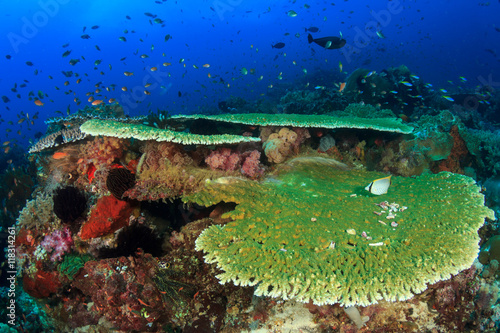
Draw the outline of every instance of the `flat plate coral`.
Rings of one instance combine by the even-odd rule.
[[[206,263],[215,263],[224,272],[217,276],[223,284],[231,281],[238,285],[256,285],[255,294],[322,304],[340,303],[345,306],[373,304],[382,299],[391,301],[404,300],[426,289],[428,284],[447,279],[470,266],[477,255],[479,238],[477,231],[483,224],[485,217],[494,218],[494,213],[483,205],[484,199],[474,181],[466,176],[444,172],[437,174],[427,174],[414,178],[392,177],[392,185],[387,194],[376,196],[363,189],[366,185],[384,174],[360,170],[346,171],[322,164],[301,163],[292,168],[283,167],[277,178],[260,182],[233,178],[209,182],[203,191],[183,199],[208,206],[222,201],[238,203],[236,209],[222,216],[234,219],[224,226],[214,225],[206,229],[196,241],[197,250],[204,250]]]

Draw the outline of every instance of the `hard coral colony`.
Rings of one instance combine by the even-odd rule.
[[[104,117],[81,121],[81,137],[52,146],[49,135],[33,148],[33,157],[40,168],[40,185],[21,213],[17,223],[17,256],[25,292],[45,303],[55,329],[62,331],[105,328],[123,331],[174,331],[233,332],[256,328],[277,329],[279,313],[289,313],[288,321],[302,314],[316,330],[342,328],[345,332],[366,326],[373,331],[427,330],[431,319],[443,332],[465,327],[463,321],[476,327],[492,323],[485,317],[490,301],[473,304],[476,294],[463,285],[480,283],[487,291],[498,269],[494,237],[483,246],[480,257],[484,270],[475,260],[479,251],[479,229],[494,218],[473,178],[439,169],[465,170],[468,166],[460,164],[467,153],[459,139],[465,129],[459,123],[445,132],[428,124],[437,120],[427,119],[428,134],[416,133],[411,125],[393,117],[365,117],[376,109],[362,104],[352,104],[338,116],[294,114],[235,114],[176,116],[162,120],[162,128],[146,126],[140,120]],[[460,307],[445,290],[456,286],[464,300]],[[417,157],[424,160],[428,171],[411,164]],[[435,146],[435,138],[441,138],[450,145]],[[75,164],[62,162],[70,152]],[[471,311],[475,313],[477,323],[468,322]],[[213,128],[213,133],[198,133],[199,129]],[[453,319],[454,307],[461,316]],[[57,154],[58,163],[48,163]],[[421,318],[410,314],[417,310]],[[219,128],[230,128],[226,134]]]

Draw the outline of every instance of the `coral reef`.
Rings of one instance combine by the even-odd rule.
[[[83,255],[79,255],[75,253],[71,253],[64,256],[63,260],[58,267],[59,274],[66,276],[69,280],[73,280],[75,277],[83,267],[86,262],[91,260],[93,257],[87,254]]]
[[[361,102],[393,110],[403,110],[410,115],[413,110],[425,106],[425,98],[427,98],[430,92],[421,79],[411,73],[407,67],[403,65],[398,67],[385,69],[379,73],[362,68],[358,69],[351,73],[347,79],[344,91],[345,94],[354,98],[357,103]]]
[[[223,284],[231,281],[238,285],[256,286],[255,294],[322,304],[340,303],[346,306],[374,304],[381,299],[393,301],[407,299],[426,289],[428,284],[446,279],[471,265],[477,253],[478,241],[477,229],[483,225],[485,217],[493,218],[493,212],[483,206],[484,199],[471,178],[444,172],[436,175],[425,174],[417,178],[393,178],[393,186],[383,198],[365,194],[361,188],[383,174],[360,171],[343,171],[311,163],[304,163],[282,174],[277,181],[259,184],[235,179],[220,180],[209,183],[204,191],[191,195],[184,199],[208,206],[223,201],[239,204],[235,210],[224,215],[235,219],[223,227],[215,225],[205,230],[196,241],[196,249],[205,251],[205,262],[217,264],[224,272],[217,276]],[[386,210],[389,206],[397,213],[390,213]],[[335,201],[321,199],[335,197]],[[417,261],[419,265],[407,265]]]
[[[241,163],[240,155],[236,152],[232,152],[231,148],[220,148],[211,152],[209,156],[205,159],[205,163],[213,170],[234,171],[238,169]]]
[[[228,134],[220,135],[204,135],[181,132],[135,124],[129,124],[115,121],[94,119],[86,122],[80,128],[82,132],[95,136],[105,136],[128,139],[132,138],[144,141],[153,140],[161,142],[164,141],[189,145],[190,144],[200,144],[209,145],[214,144],[235,143],[256,141],[256,138]]]
[[[100,198],[90,212],[90,216],[86,222],[82,226],[79,235],[82,240],[90,239],[107,235],[123,227],[128,225],[130,215],[133,213],[134,207],[131,203],[117,199],[113,196],[105,196]]]
[[[485,106],[468,117],[466,108],[445,102],[439,93],[430,94],[423,82],[404,67],[379,72],[354,71],[343,93],[324,87],[299,92],[282,87],[270,90],[274,100],[248,101],[235,97],[220,103],[220,109],[237,108],[239,114],[210,110],[214,115],[203,114],[171,116],[161,110],[146,117],[128,118],[118,105],[86,108],[73,115],[47,121],[53,139],[40,142],[41,152],[31,154],[32,170],[11,166],[8,188],[1,187],[5,197],[4,214],[29,197],[32,188],[36,191],[17,219],[15,245],[18,276],[25,291],[37,299],[41,311],[25,312],[17,331],[34,331],[37,324],[47,331],[225,332],[298,330],[314,332],[442,332],[475,331],[495,332],[500,326],[500,306],[498,302],[498,224],[474,181],[464,174],[485,182],[487,204],[498,207],[497,181],[493,173],[498,168],[496,125],[488,123],[495,107]],[[365,190],[366,185],[391,173],[393,179],[387,193],[377,196]],[[82,123],[86,138],[56,146],[64,127],[78,128]],[[28,177],[36,172],[37,186],[20,186],[20,177]],[[253,113],[266,109],[275,114]]]
[[[306,139],[310,137],[309,132],[306,130],[299,128],[292,130],[285,127],[281,128],[274,133],[275,129],[271,127],[266,127],[261,132],[261,137],[264,143],[263,144],[264,153],[270,162],[278,164],[284,162],[289,157],[298,154],[300,144]],[[272,131],[270,135],[268,131]]]
[[[81,132],[78,127],[71,129],[64,129],[46,136],[40,140],[28,150],[28,153],[34,153],[39,152],[46,149],[56,147],[62,144],[65,144],[82,140],[86,138],[87,134]]]
[[[306,128],[324,128],[328,129],[341,128],[371,129],[379,131],[383,131],[408,134],[413,132],[413,127],[409,125],[402,123],[401,119],[393,118],[363,118],[351,116],[336,117],[332,116],[322,115],[280,114],[269,114],[253,113],[251,114],[237,114],[207,115],[190,115],[174,116],[171,118],[184,120],[195,119],[202,119],[211,120],[219,122],[232,123],[260,126],[288,126]]]
[[[25,206],[22,210],[17,220],[16,225],[18,230],[22,228],[29,229],[35,229],[45,227],[55,223],[55,216],[53,210],[53,201],[51,196],[44,192],[40,192],[36,194],[35,199],[28,201]]]
[[[37,270],[36,274],[32,275],[25,274],[23,277],[23,288],[27,293],[33,297],[38,298],[47,298],[52,294],[58,292],[56,291],[63,286],[59,280],[59,273],[56,271],[47,271],[43,269],[40,262],[37,262]]]
[[[61,261],[64,254],[70,252],[73,245],[74,244],[71,233],[67,227],[56,230],[51,234],[46,236],[43,240],[40,245],[50,257],[50,260],[54,262]]]
[[[279,101],[278,108],[283,110],[283,113],[288,114],[324,114],[336,110],[344,109],[347,105],[347,101],[340,93],[335,90],[322,89],[320,90],[298,90],[290,91],[283,96]]]
[[[78,173],[82,176],[79,177],[77,182],[80,186],[85,187],[90,184],[94,185],[100,190],[105,191],[106,187],[105,184],[107,175],[110,168],[113,163],[120,160],[128,146],[127,142],[123,140],[111,137],[97,137],[82,145],[80,151],[80,158],[77,163],[78,165]]]
[[[239,170],[244,175],[250,178],[255,179],[262,175],[264,170],[262,165],[260,163],[261,152],[257,150],[248,151],[241,153],[234,151],[229,148],[220,148],[211,152],[205,159],[205,163],[213,170],[221,170],[231,172]]]

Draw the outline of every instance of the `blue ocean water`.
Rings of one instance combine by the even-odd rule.
[[[207,108],[216,108],[218,102],[235,96],[247,100],[266,99],[278,87],[301,89],[306,81],[314,86],[319,72],[336,73],[326,87],[345,81],[350,72],[361,67],[376,71],[404,64],[416,75],[436,88],[455,89],[459,86],[470,89],[480,85],[498,86],[500,82],[500,60],[498,47],[500,39],[499,2],[473,1],[250,1],[239,0],[181,1],[140,1],[17,0],[4,3],[0,32],[2,47],[0,89],[2,95],[0,132],[3,140],[24,145],[37,133],[46,131],[42,120],[61,115],[55,111],[74,112],[89,104],[88,97],[107,102],[115,98],[129,115],[140,115],[159,108],[174,113],[195,113]],[[341,35],[348,42],[341,50],[329,50],[308,43],[305,28],[317,27],[319,31],[311,34],[316,38]],[[286,44],[280,49],[270,47],[278,43]],[[36,106],[34,101],[40,97],[43,106]]]

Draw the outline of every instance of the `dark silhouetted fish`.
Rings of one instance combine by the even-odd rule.
[[[285,46],[285,43],[281,42],[278,42],[280,43],[276,43],[275,45],[272,45],[272,48],[281,49]]]
[[[91,38],[90,35],[86,34],[81,35],[81,38],[84,39],[90,39]]]
[[[313,42],[326,49],[337,49],[341,48],[346,44],[346,40],[343,39],[338,37],[326,37],[314,39],[311,34],[308,34],[308,41],[309,43],[313,43]]]
[[[314,33],[318,32],[319,30],[319,28],[315,27],[311,27],[309,28],[305,28],[305,32],[309,32],[307,31]]]

